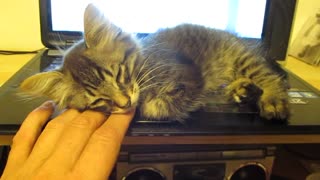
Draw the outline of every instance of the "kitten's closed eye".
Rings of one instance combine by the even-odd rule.
[[[127,69],[125,65],[120,65],[119,68],[118,73],[116,77],[116,81],[121,84],[128,84],[130,81],[130,77],[127,71]]]
[[[113,101],[109,99],[103,98],[98,98],[92,102],[88,107],[90,109],[99,111],[104,112],[110,112],[113,105]]]
[[[106,102],[111,105],[114,103],[111,101],[112,100],[101,98],[99,98],[97,99],[90,104],[92,105],[96,105],[102,102]]]

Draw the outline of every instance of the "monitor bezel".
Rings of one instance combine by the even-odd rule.
[[[292,24],[296,7],[296,0],[267,0],[266,7],[265,16],[262,33],[262,39],[247,39],[250,41],[258,41],[262,42],[265,52],[266,57],[271,60],[285,60],[289,43]],[[66,48],[75,42],[83,39],[82,32],[58,31],[52,31],[51,8],[51,0],[40,0],[40,13],[41,39],[43,44],[48,48]]]

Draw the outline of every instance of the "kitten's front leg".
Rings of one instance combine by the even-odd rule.
[[[257,101],[260,96],[261,96],[262,92],[262,90],[253,83],[251,79],[247,78],[239,78],[229,84],[225,89],[225,93],[229,100],[238,103],[245,103]]]
[[[290,114],[287,93],[285,92],[280,92],[279,89],[267,88],[265,88],[263,93],[258,102],[258,104],[260,111],[260,116],[261,116],[267,119],[287,119]]]
[[[251,79],[247,78],[239,78],[229,84],[225,89],[226,96],[232,101],[239,103],[251,103],[256,104],[259,108],[260,112],[260,116],[267,119],[284,119],[288,118],[289,114],[290,114],[288,104],[288,99],[286,91],[279,84],[278,86],[280,80],[278,79],[274,81],[270,81],[259,86],[254,83]]]

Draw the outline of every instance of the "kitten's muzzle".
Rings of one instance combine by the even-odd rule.
[[[116,106],[122,109],[126,109],[130,107],[131,107],[131,101],[129,98],[126,103],[123,105],[122,105],[115,103]]]
[[[116,104],[115,103],[112,109],[111,113],[126,113],[130,111],[135,108],[135,104],[132,104],[130,100],[128,100],[126,104],[122,106],[120,106]]]
[[[114,106],[119,107],[117,108],[125,109],[131,106],[131,98],[129,96],[122,93],[116,93],[118,94],[114,94],[112,99],[113,105]]]

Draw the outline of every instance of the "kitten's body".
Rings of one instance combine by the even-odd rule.
[[[223,31],[212,29],[196,25],[187,24],[168,29],[161,30],[147,40],[147,44],[148,46],[159,43],[159,45],[155,45],[158,49],[167,48],[174,49],[191,59],[200,70],[204,81],[203,91],[208,92],[218,90],[222,85],[226,85],[235,80],[237,75],[237,69],[236,65],[239,58],[244,57],[244,54],[249,52],[239,39],[228,33]]]
[[[284,119],[289,115],[286,88],[282,78],[267,63],[264,58],[244,44],[239,38],[226,32],[207,28],[202,26],[186,24],[171,28],[162,30],[137,42],[130,35],[123,32],[107,20],[103,16],[94,6],[88,6],[85,15],[85,40],[72,47],[64,58],[65,62],[60,72],[55,72],[39,74],[29,78],[22,83],[22,88],[37,95],[42,94],[46,95],[58,102],[63,107],[68,106],[82,110],[87,109],[94,109],[106,112],[124,112],[132,107],[138,106],[143,117],[155,119],[172,119],[181,120],[187,118],[189,113],[198,109],[203,105],[203,101],[208,95],[219,91],[230,100],[239,103],[254,96],[258,93],[256,100],[262,116],[268,119],[275,118]]]
[[[238,103],[246,99],[251,98],[257,95],[252,93],[262,93],[261,97],[255,99],[261,111],[261,115],[267,118],[277,118],[284,119],[289,115],[287,104],[287,87],[284,78],[274,70],[270,64],[255,50],[251,48],[240,39],[233,35],[227,32],[197,25],[185,24],[172,28],[161,30],[142,41],[145,46],[153,47],[153,50],[160,49],[172,49],[192,60],[195,68],[199,68],[201,75],[203,86],[198,93],[204,98],[211,94],[218,92],[228,96],[227,98],[232,99]],[[184,74],[189,73],[185,71]]]

